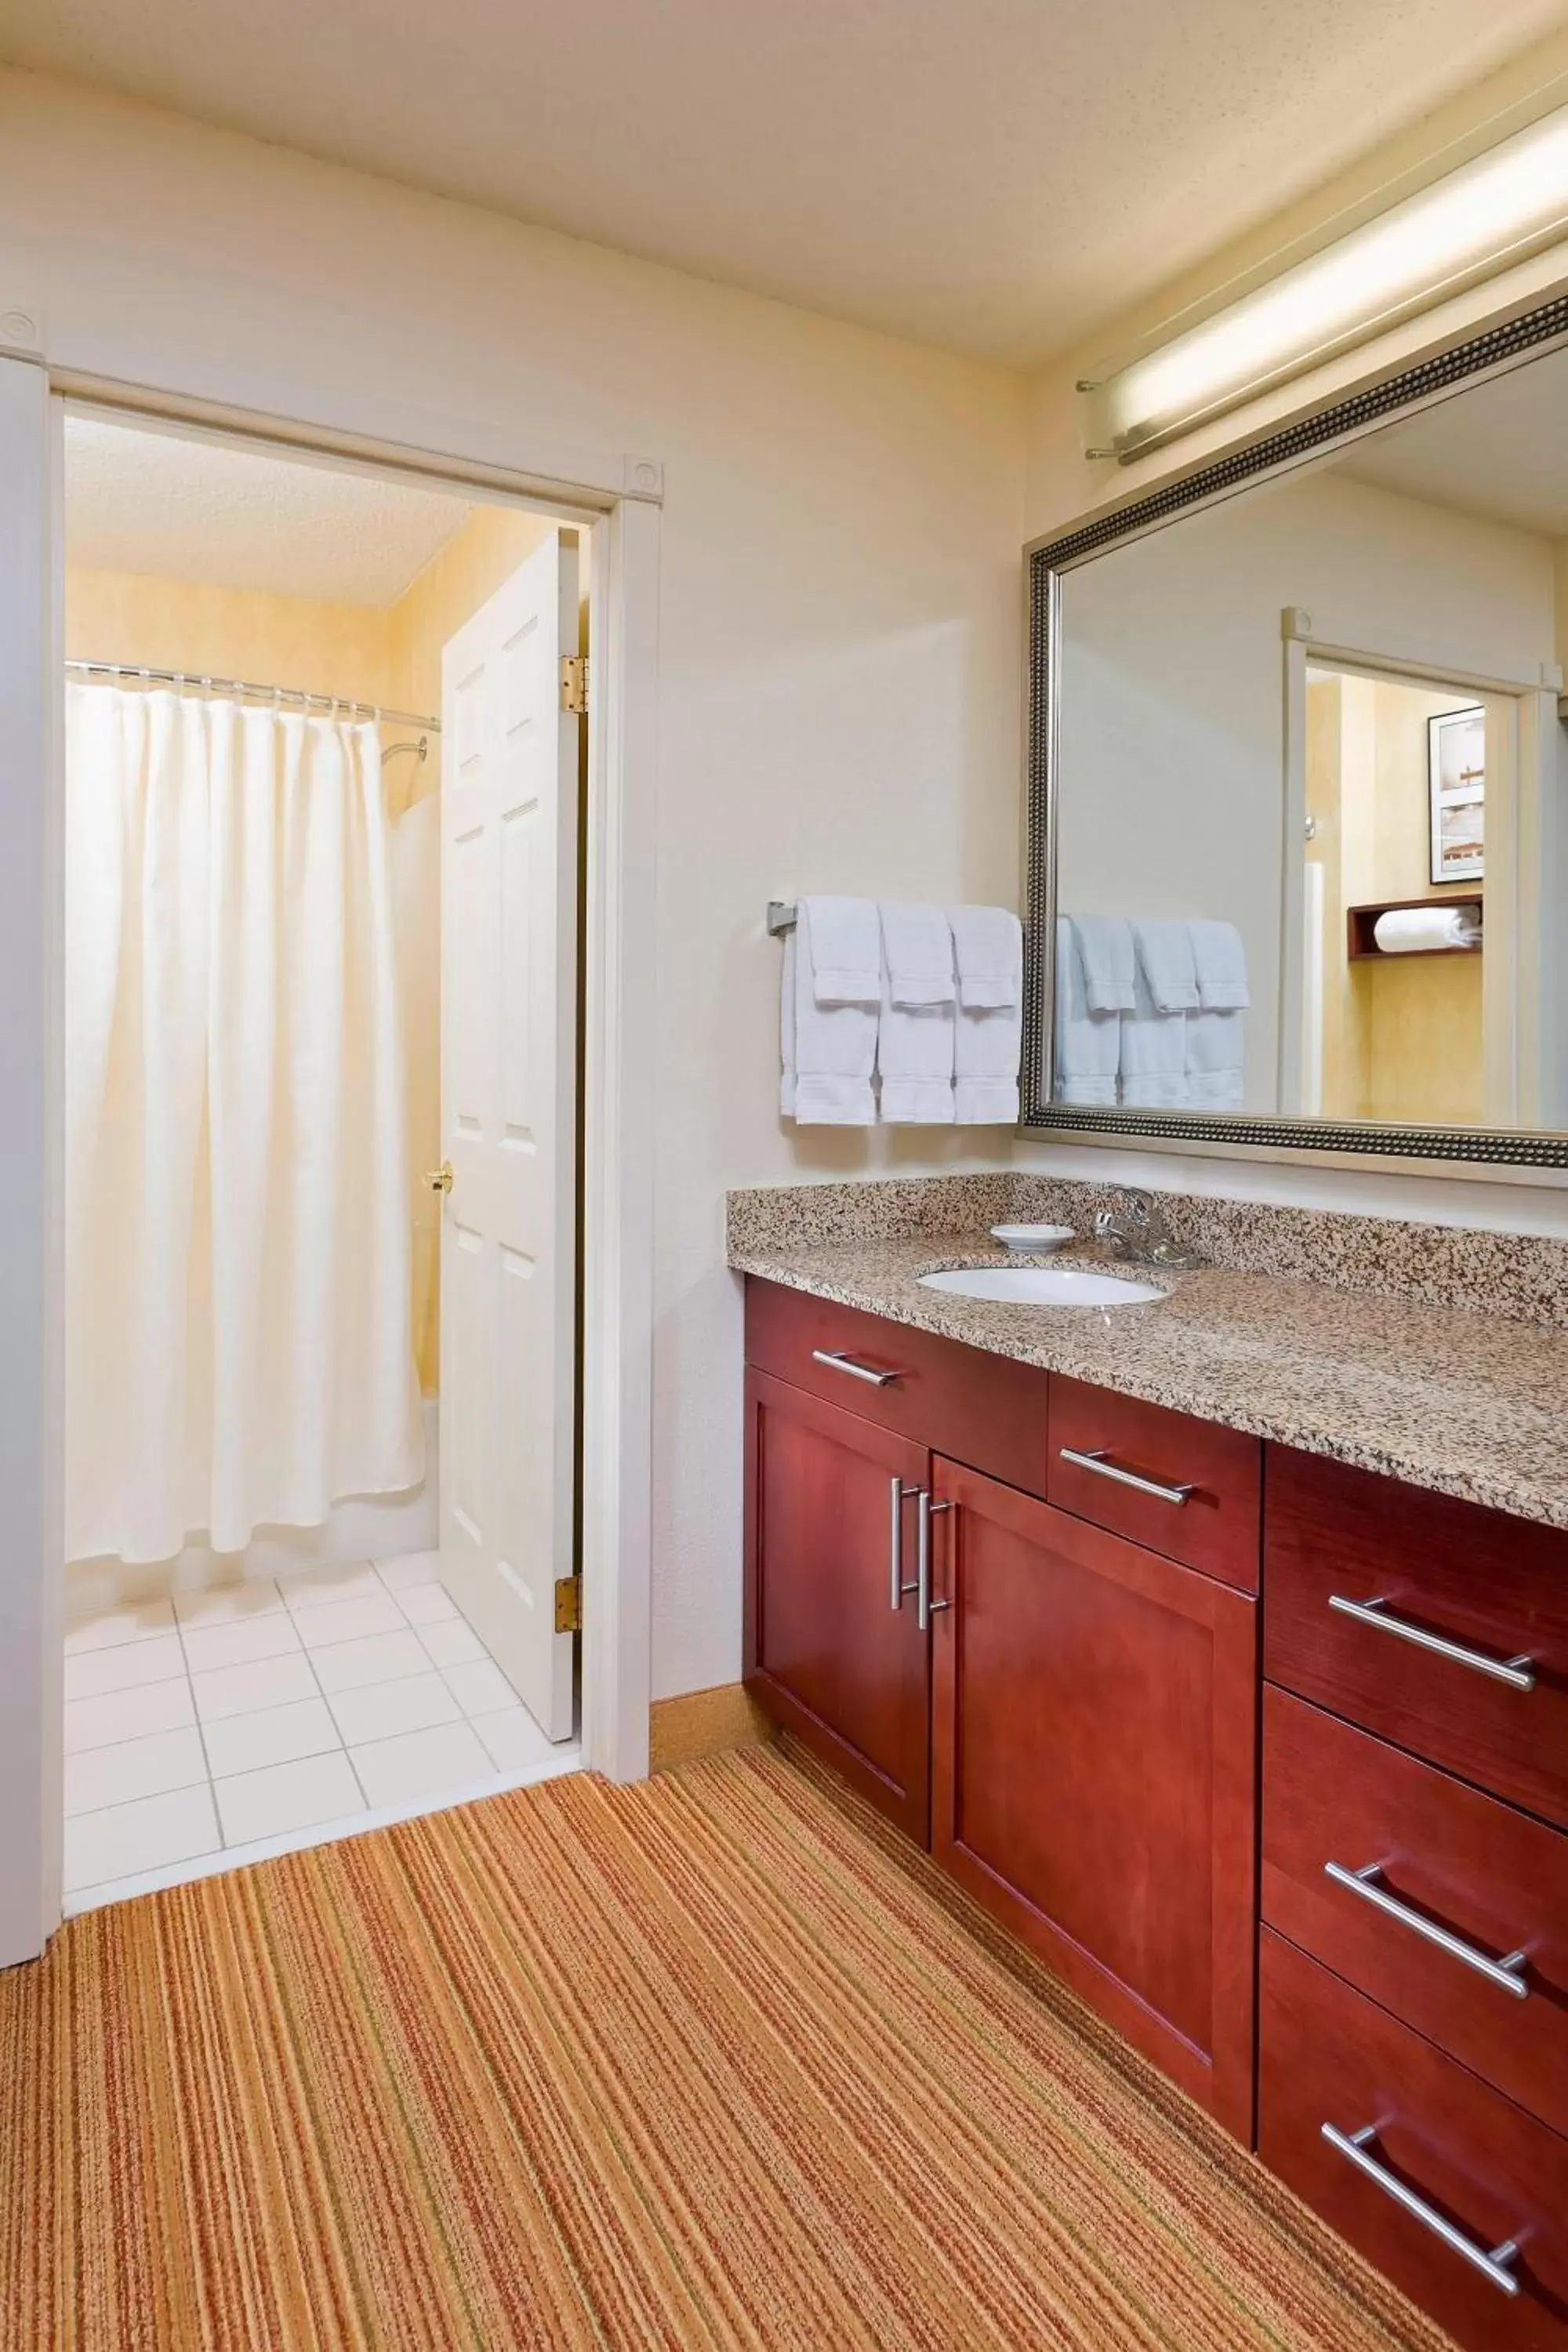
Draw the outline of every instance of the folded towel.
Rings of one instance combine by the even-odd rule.
[[[809,915],[813,944],[811,965],[815,1001],[820,1005],[852,1004],[875,1009],[880,1002],[881,940],[876,903],[869,899],[815,896],[797,902],[797,926]]]
[[[1199,1004],[1205,1012],[1244,1008],[1250,1003],[1244,948],[1238,929],[1227,921],[1205,919],[1190,921],[1187,926],[1194,958]]]
[[[1480,910],[1472,906],[1455,906],[1436,901],[1427,906],[1387,910],[1377,918],[1373,929],[1378,950],[1390,954],[1426,952],[1459,948],[1475,949],[1481,945],[1482,929]]]
[[[879,1026],[875,1009],[858,1003],[821,1004],[816,993],[810,902],[802,900],[795,929],[785,934],[781,987],[782,1109],[802,1125],[874,1125],[877,1107],[872,1083]]]
[[[1163,1012],[1156,1006],[1141,956],[1135,962],[1133,1011],[1122,1013],[1120,1022],[1120,1100],[1126,1107],[1179,1108],[1188,1101],[1185,1059],[1185,1034],[1189,1017],[1183,1012]]]
[[[1132,1009],[1134,951],[1131,926],[1121,917],[1072,916],[1084,977],[1086,1009],[1094,1013]]]
[[[898,1007],[952,1004],[955,995],[952,937],[944,908],[921,903],[880,901],[878,905],[885,987],[883,1000]]]
[[[1016,1124],[1019,1117],[1019,1074],[1023,1013],[1020,1005],[975,1009],[960,1006],[955,1018],[954,1061],[955,1115],[959,1124]]]
[[[877,1054],[880,1118],[888,1124],[951,1124],[954,1119],[954,1007],[952,1002],[900,1004],[893,1001],[891,974],[884,972]]]
[[[1196,1006],[1199,1002],[1193,944],[1186,921],[1175,919],[1140,919],[1132,924],[1136,966],[1145,981],[1154,1011],[1168,1015]]]
[[[1245,1098],[1245,1016],[1241,1009],[1200,1010],[1184,1017],[1185,1068],[1188,1101],[1194,1108],[1211,1110],[1241,1110]]]
[[[1054,1100],[1070,1105],[1114,1107],[1116,1100],[1121,1019],[1116,1012],[1090,1013],[1089,1006],[1079,928],[1074,919],[1061,916],[1057,924],[1054,1026],[1055,1050]]]
[[[1022,926],[1012,909],[988,906],[957,906],[946,910],[952,931],[960,1004],[972,1010],[1012,1008],[1021,1003],[1022,972]]]

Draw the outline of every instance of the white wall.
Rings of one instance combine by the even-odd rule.
[[[558,446],[588,445],[663,460],[658,863],[645,883],[657,895],[661,1054],[657,1074],[655,1695],[730,1680],[740,1661],[740,1297],[722,1263],[721,1193],[729,1183],[786,1180],[805,1169],[935,1165],[929,1148],[857,1138],[799,1142],[778,1121],[773,1047],[778,950],[761,929],[768,896],[809,887],[1012,898],[1018,877],[1018,549],[1023,537],[1024,385],[1014,376],[801,313],[60,82],[0,73],[0,305],[42,311],[53,365],[527,470]]]
[[[1252,1007],[1247,1023],[1247,1109],[1266,1114],[1279,1108],[1278,1079],[1285,759],[1282,608],[1305,608],[1318,642],[1407,661],[1420,670],[1528,677],[1555,657],[1553,553],[1552,541],[1321,469],[1254,490],[1069,572],[1063,585],[1058,901],[1067,911],[1223,917],[1239,925],[1247,946]]]

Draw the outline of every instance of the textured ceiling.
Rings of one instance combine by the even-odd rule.
[[[268,0],[266,7],[193,6],[190,0],[5,0],[0,56],[124,89],[209,121],[820,310],[981,355],[1021,362],[1058,349],[1263,220],[1563,21],[1558,0],[593,0],[571,8],[492,0]]]
[[[285,459],[237,446],[128,427],[71,415],[66,424],[66,531],[68,562],[74,566],[142,573],[374,606],[392,604],[471,509],[463,499],[392,481]]]
[[[1458,394],[1414,419],[1371,437],[1337,464],[1336,470],[1431,503],[1513,525],[1552,539],[1568,534],[1568,354],[1558,352],[1527,364],[1487,384]]]

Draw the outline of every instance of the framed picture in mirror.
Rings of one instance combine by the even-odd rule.
[[[1485,762],[1485,713],[1483,705],[1472,704],[1428,718],[1428,792],[1431,841],[1429,878],[1433,886],[1482,877],[1484,871]]]

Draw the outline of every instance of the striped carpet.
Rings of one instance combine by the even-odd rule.
[[[306,2347],[510,2352],[511,2347],[1070,2347],[1074,2352],[1279,2347],[1282,2352],[1431,2352],[1446,2341],[837,1786],[795,1757],[755,1748],[626,1790],[577,1776],[84,1916],[67,1927],[43,1963],[0,1977],[0,2342],[11,2352],[301,2352]]]

